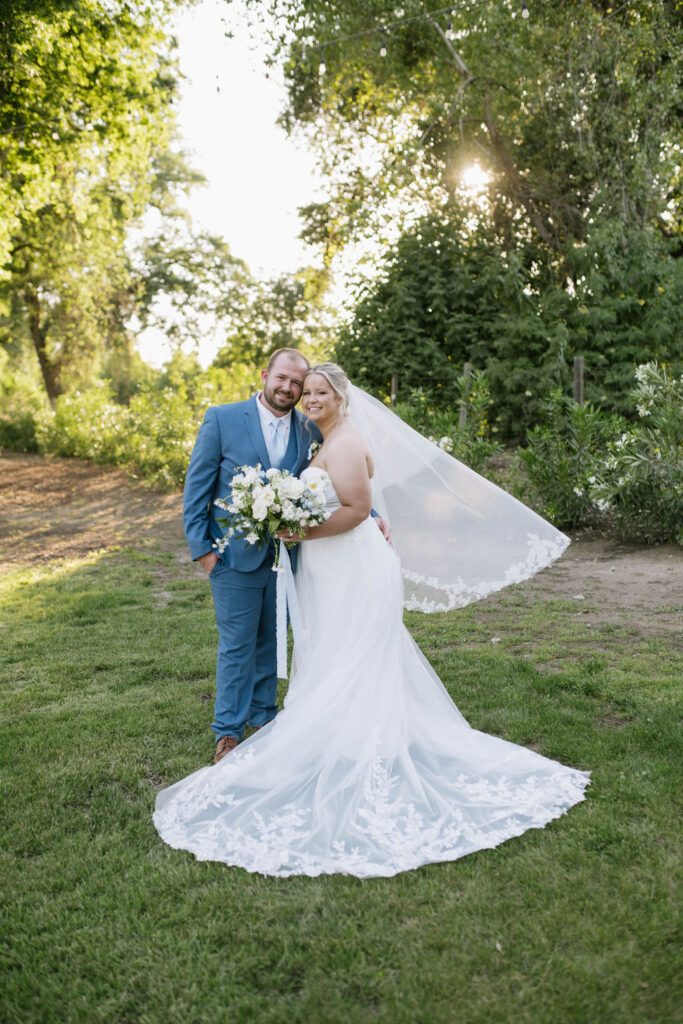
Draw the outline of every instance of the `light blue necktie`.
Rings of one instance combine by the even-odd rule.
[[[285,444],[282,430],[280,429],[282,424],[280,419],[271,421],[272,434],[271,443],[271,465],[275,468],[280,468],[285,456]]]

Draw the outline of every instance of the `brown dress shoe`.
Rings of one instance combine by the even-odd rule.
[[[238,738],[230,735],[224,735],[218,739],[213,763],[216,764],[225,756],[231,752],[240,742]]]

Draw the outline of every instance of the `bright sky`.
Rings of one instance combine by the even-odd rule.
[[[274,122],[286,102],[281,76],[274,68],[266,79],[262,53],[255,50],[246,25],[243,6],[238,2],[228,4],[218,0],[205,0],[176,18],[173,29],[178,39],[181,70],[185,76],[179,113],[181,129],[194,166],[206,176],[209,186],[196,189],[186,203],[197,224],[224,237],[234,255],[245,260],[254,274],[268,276],[296,269],[311,262],[313,254],[296,238],[301,228],[296,209],[314,199],[317,180],[312,156],[296,146]],[[141,356],[154,365],[160,365],[170,353],[161,334],[149,331],[140,340]],[[200,358],[205,364],[211,361],[220,339],[203,338],[200,342]],[[225,38],[226,31],[233,32],[233,38]]]

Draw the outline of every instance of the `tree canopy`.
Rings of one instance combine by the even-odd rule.
[[[681,189],[683,24],[676,0],[533,2],[525,10],[519,0],[473,0],[450,8],[436,3],[351,0],[345,4],[274,0],[273,57],[283,63],[290,93],[283,124],[305,137],[318,153],[328,184],[327,198],[304,209],[306,237],[319,244],[330,262],[348,243],[372,240],[378,272],[370,283],[358,277],[355,306],[336,353],[361,383],[387,394],[392,373],[400,371],[404,388],[420,388],[435,401],[449,401],[464,360],[487,370],[502,429],[517,434],[535,417],[543,394],[556,383],[567,384],[572,355],[587,354],[587,394],[596,403],[622,409],[635,361],[673,358],[679,349],[679,313],[683,289],[680,259],[683,249]],[[465,172],[478,165],[480,187],[467,187]]]
[[[131,228],[140,224],[144,213],[154,204],[168,212],[176,192],[198,180],[174,147],[177,76],[164,20],[171,3],[100,2],[84,0],[54,4],[15,1],[3,7],[0,30],[0,297],[5,343],[16,347],[29,337],[37,354],[48,395],[52,400],[83,373],[91,375],[106,348],[129,343],[124,325],[135,304],[137,286],[132,273],[126,242]]]

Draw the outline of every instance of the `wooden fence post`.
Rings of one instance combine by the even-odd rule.
[[[390,394],[391,408],[394,409],[397,401],[398,393],[399,377],[398,373],[393,373],[391,379],[391,389]]]
[[[573,366],[573,395],[574,399],[579,405],[583,406],[584,402],[584,358],[581,354],[574,357]]]
[[[466,399],[460,401],[459,419],[458,423],[459,427],[463,427],[467,421],[468,405]],[[465,362],[463,369],[463,376],[466,382],[466,395],[469,394],[470,386],[470,381],[472,369],[472,364],[469,362]]]

